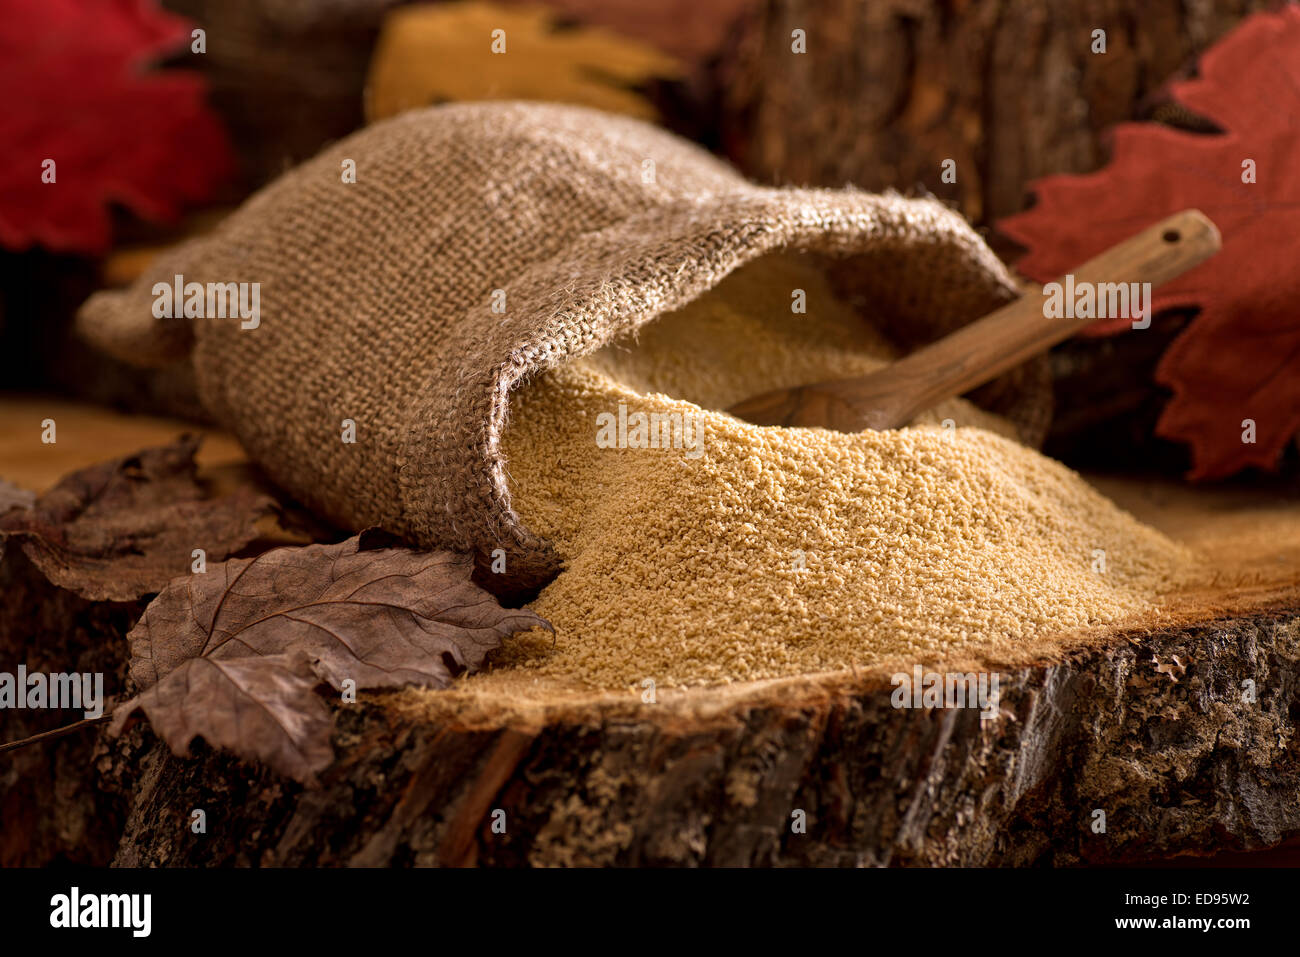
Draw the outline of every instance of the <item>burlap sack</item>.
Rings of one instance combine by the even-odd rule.
[[[79,315],[84,335],[129,362],[163,363],[191,354],[201,400],[277,483],[334,521],[354,529],[376,524],[426,547],[474,548],[481,557],[503,547],[514,583],[540,583],[557,571],[557,557],[513,513],[499,444],[512,390],[540,370],[593,350],[701,294],[742,264],[784,246],[846,259],[838,280],[886,322],[923,323],[940,332],[985,313],[1016,295],[1005,268],[961,218],[936,202],[845,191],[759,188],[695,146],[641,122],[557,104],[456,104],[413,112],[356,133],[260,191],[211,235],[191,241],[158,260],[130,290],[94,295]],[[260,324],[246,330],[236,318],[154,318],[154,283],[172,283],[178,274],[187,282],[260,283]],[[355,444],[342,441],[345,418],[355,422]],[[504,291],[505,313],[493,312],[495,290]],[[356,183],[343,181],[348,160],[355,161]]]

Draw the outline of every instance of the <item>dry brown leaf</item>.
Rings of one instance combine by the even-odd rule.
[[[366,115],[371,122],[408,110],[447,101],[522,99],[571,103],[648,119],[657,118],[656,109],[634,88],[653,78],[676,79],[684,74],[682,63],[658,50],[605,29],[591,26],[561,27],[552,13],[540,8],[508,8],[486,3],[469,2],[444,5],[421,5],[398,8],[386,16],[372,62],[366,94]],[[494,31],[504,31],[505,52],[493,53]]]
[[[470,582],[473,560],[465,555],[387,547],[367,549],[359,535],[339,544],[274,549],[252,559],[233,560],[171,583],[148,607],[131,634],[131,678],[141,693],[114,712],[113,728],[118,734],[131,714],[142,708],[157,733],[180,755],[197,736],[246,758],[262,760],[284,774],[309,783],[331,760],[329,711],[311,689],[321,679],[340,691],[350,679],[355,689],[408,686],[445,687],[459,674],[480,668],[487,653],[516,631],[550,626],[532,612],[501,608],[493,597]]]
[[[25,554],[52,583],[90,600],[129,601],[160,591],[170,579],[191,571],[194,549],[203,549],[207,563],[220,561],[255,539],[257,521],[272,510],[273,499],[250,487],[239,488],[229,495],[207,500],[193,458],[201,439],[186,435],[170,445],[152,448],[70,473],[26,510],[9,509],[0,514],[0,549],[8,539],[20,541]]]
[[[230,750],[245,758],[258,760],[307,784],[334,759],[330,739],[332,721],[328,706],[314,690],[319,681],[305,653],[228,659],[204,657],[189,660],[161,682],[115,709],[110,730],[118,735],[137,708],[145,710],[154,729],[178,755],[187,755],[191,741],[200,736],[214,747]]]

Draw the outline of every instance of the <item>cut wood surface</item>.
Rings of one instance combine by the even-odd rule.
[[[167,444],[185,432],[204,434],[206,438],[195,459],[201,467],[213,468],[247,461],[241,447],[228,435],[180,421],[137,415],[125,415],[108,409],[58,398],[33,396],[9,397],[0,400],[0,477],[17,485],[38,492],[48,489],[73,470],[153,446]],[[47,420],[54,420],[53,442],[43,441]]]
[[[1159,621],[1137,621],[1085,640],[1062,635],[1057,653],[1018,661],[948,663],[996,668],[1002,681],[999,715],[983,722],[975,709],[894,709],[888,673],[839,673],[687,691],[660,691],[655,703],[643,703],[639,689],[617,694],[535,684],[504,671],[478,676],[447,692],[403,691],[336,707],[335,762],[314,791],[200,745],[191,758],[176,758],[142,725],[115,740],[94,729],[0,757],[3,863],[67,860],[133,865],[996,864],[1126,863],[1272,847],[1300,836],[1300,495],[1280,486],[1187,487],[1174,482],[1093,476],[1094,485],[1144,520],[1202,551],[1220,574],[1211,586],[1170,603]],[[172,439],[182,424],[119,417],[36,399],[0,403],[0,476],[34,489],[47,487],[67,470]],[[110,692],[126,655],[121,629],[140,609],[40,596],[21,563],[5,563],[7,610],[0,631],[4,659],[107,671]],[[210,471],[233,467],[238,448],[219,435],[208,447]],[[56,449],[39,449],[39,420],[51,413],[60,421]],[[195,807],[207,811],[207,833],[188,828]]]

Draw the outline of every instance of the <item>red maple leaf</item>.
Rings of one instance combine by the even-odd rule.
[[[159,11],[151,0],[7,0],[0,21],[0,98],[5,104],[0,124],[0,245],[17,250],[36,243],[61,252],[98,253],[107,248],[111,232],[107,202],[117,201],[148,220],[174,221],[184,204],[205,200],[234,167],[224,130],[205,104],[205,84],[198,73],[172,70],[145,72],[148,62],[188,45],[192,35],[189,21]],[[54,160],[53,183],[47,181],[48,160]]]
[[[1250,17],[1203,56],[1197,78],[1170,85],[1172,97],[1227,132],[1210,135],[1189,133],[1156,124],[1123,124],[1115,129],[1113,158],[1108,166],[1088,176],[1049,176],[1030,185],[1039,198],[1036,207],[998,223],[1000,230],[1030,249],[1016,267],[1031,279],[1046,283],[1168,214],[1190,207],[1202,209],[1217,225],[1224,239],[1221,251],[1202,265],[1154,291],[1153,310],[1197,305],[1200,314],[1162,356],[1155,378],[1174,392],[1157,425],[1157,434],[1190,444],[1194,456],[1190,478],[1217,478],[1250,466],[1274,469],[1288,441],[1300,430],[1300,272],[1295,268],[1300,242],[1300,10],[1292,7]],[[1130,328],[1126,319],[1098,323],[1088,331],[1105,335]],[[1255,443],[1247,443],[1248,419],[1255,423]]]

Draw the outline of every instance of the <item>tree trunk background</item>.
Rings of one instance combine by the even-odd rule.
[[[975,223],[987,224],[1025,208],[1027,182],[1046,174],[1093,171],[1107,158],[1103,134],[1113,124],[1160,113],[1162,85],[1247,14],[1270,5],[1266,0],[1051,0],[765,0],[745,22],[723,65],[727,152],[750,174],[766,181],[832,186],[852,183],[871,190],[921,187],[956,206]],[[1092,30],[1106,30],[1107,53],[1091,53]],[[791,32],[806,31],[807,54],[791,53]],[[956,184],[940,181],[943,160],[956,160]]]

